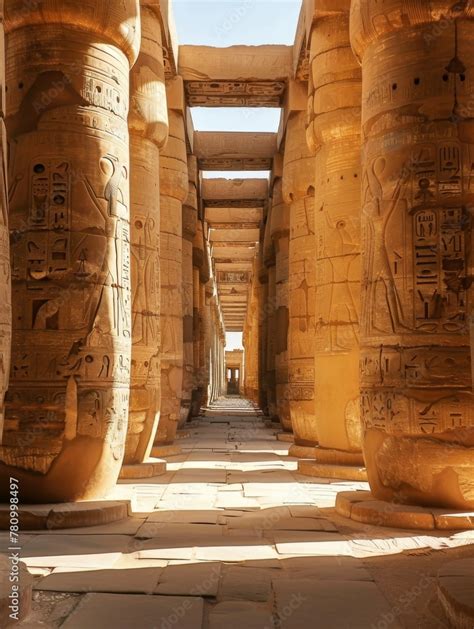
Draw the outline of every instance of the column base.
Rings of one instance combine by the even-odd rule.
[[[306,459],[298,461],[298,473],[308,476],[314,477],[327,478],[338,480],[368,481],[367,472],[365,467],[350,465],[331,464],[321,463],[318,461]]]
[[[129,516],[130,508],[130,501],[104,501],[86,501],[71,503],[27,505],[28,504],[19,505],[18,513],[20,524],[20,530],[23,532],[31,530],[53,530],[88,527],[103,525],[125,519]],[[0,505],[0,530],[8,530],[10,523],[9,519],[10,513],[8,505]]]
[[[300,459],[314,459],[315,455],[315,446],[305,446],[294,444],[290,448],[287,455]]]
[[[166,473],[166,461],[159,459],[150,459],[138,464],[123,465],[120,472],[119,479],[138,479],[149,478]]]
[[[439,570],[437,577],[437,596],[451,627],[467,628],[474,627],[474,588],[472,580],[472,576],[474,573],[474,558],[466,558],[451,562],[447,564]]]
[[[371,525],[395,528],[425,530],[474,530],[474,511],[463,511],[407,505],[378,500],[373,497],[370,491],[355,491],[338,493],[336,501],[336,510],[338,514],[357,522]]]
[[[293,443],[294,443],[294,437],[293,433],[289,432],[281,432],[276,435],[277,440],[282,442]]]
[[[151,456],[154,458],[159,458],[179,455],[183,452],[180,446],[172,444],[169,445],[156,445],[152,447]]]

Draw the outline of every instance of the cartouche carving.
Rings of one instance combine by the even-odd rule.
[[[13,330],[11,375],[6,407],[6,420],[0,456],[3,493],[10,475],[20,480],[23,502],[67,501],[104,495],[116,480],[123,460],[127,423],[131,358],[131,326],[129,188],[130,183],[128,116],[130,67],[136,60],[140,39],[139,0],[123,0],[111,11],[107,3],[91,0],[59,7],[53,0],[38,1],[38,9],[26,11],[22,0],[10,0],[7,5],[7,125],[10,143],[10,217],[13,294]]]

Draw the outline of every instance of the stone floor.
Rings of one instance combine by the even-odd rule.
[[[250,403],[237,397],[219,401],[185,429],[187,436],[179,441],[184,454],[168,459],[168,473],[142,482],[121,481],[112,498],[133,499],[134,515],[117,523],[85,529],[23,533],[21,556],[35,576],[34,614],[18,626],[34,629],[42,627],[72,629],[174,629],[224,629],[238,627],[249,629],[361,629],[410,628],[433,629],[449,627],[436,593],[436,575],[448,560],[474,557],[473,532],[413,532],[359,525],[336,514],[334,507],[337,492],[368,488],[366,483],[303,477],[296,472],[297,460],[286,455],[290,444],[275,439],[279,428],[269,427],[262,416]]]

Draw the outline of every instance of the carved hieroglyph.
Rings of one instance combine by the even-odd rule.
[[[140,33],[138,0],[123,0],[111,11],[108,3],[96,0],[60,5],[52,0],[43,0],[39,9],[27,10],[23,0],[10,0],[6,10],[7,48],[7,124],[10,142],[10,225],[12,246],[13,318],[12,368],[5,414],[5,428],[0,452],[2,493],[10,475],[20,480],[23,501],[49,502],[91,498],[104,494],[116,480],[123,458],[128,416],[131,347],[130,240],[129,215],[129,137],[127,123],[129,104],[129,72],[138,52]]]
[[[274,186],[273,193],[273,201],[271,219],[271,237],[274,243],[275,255],[275,293],[274,316],[274,336],[276,413],[285,431],[292,431],[289,403],[289,394],[288,385],[289,381],[288,364],[288,339],[289,317],[288,303],[289,293],[288,281],[289,271],[289,208],[283,200],[281,179],[278,179]]]
[[[3,8],[4,2],[0,0],[0,7],[0,444],[3,427],[3,407],[4,395],[7,390],[10,364],[11,328],[11,292],[10,288],[11,282],[9,246],[8,219],[7,165],[6,157],[7,149],[6,131],[4,122],[5,112],[5,82]]]
[[[131,72],[131,102],[129,120],[131,164],[130,192],[131,198],[131,260],[132,282],[132,353],[129,418],[124,464],[141,463],[149,456],[160,415],[161,396],[160,337],[160,222],[159,165],[160,150],[168,138],[168,123],[160,19],[149,0],[141,0],[141,19],[142,33],[140,55]]]
[[[306,116],[304,112],[295,112],[290,117],[287,124],[283,176],[283,198],[290,207],[289,265],[289,337],[288,341],[289,399],[290,414],[295,443],[299,446],[316,446],[318,441],[315,411],[315,301],[316,262],[315,253],[316,244],[314,228],[314,186],[315,174],[314,157],[310,153],[306,140],[305,132]]]
[[[354,50],[362,62],[364,82],[363,107],[363,131],[364,135],[362,196],[363,212],[363,281],[361,381],[365,456],[372,491],[377,498],[461,508],[474,507],[474,408],[471,377],[468,317],[472,290],[472,216],[470,210],[474,197],[474,124],[472,118],[474,57],[474,14],[471,2],[433,2],[391,0],[389,10],[376,1],[354,1],[350,34]]]
[[[189,416],[194,382],[194,323],[193,304],[194,300],[193,275],[193,244],[197,231],[198,209],[198,170],[196,157],[189,155],[188,160],[189,189],[187,198],[182,207],[182,230],[183,238],[182,242],[183,308],[183,384],[180,422],[185,423]]]
[[[170,443],[174,440],[180,416],[183,379],[183,322],[182,267],[182,205],[188,196],[188,177],[184,122],[182,112],[171,109],[169,113],[169,140],[161,155],[160,166],[161,225],[160,260],[161,286],[161,416],[155,439],[156,444]]]
[[[360,69],[350,47],[349,38],[349,0],[345,2],[318,4],[311,35],[311,69],[308,138],[317,151],[315,162],[316,303],[316,340],[315,355],[317,432],[319,440],[321,457],[331,455],[332,463],[362,462],[361,452],[359,401],[359,312],[360,290],[360,110],[361,90]]]

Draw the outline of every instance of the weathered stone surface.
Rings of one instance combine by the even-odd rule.
[[[0,5],[0,106],[0,436],[3,432],[4,416],[4,395],[7,389],[10,365],[11,337],[11,276],[9,247],[7,167],[7,139],[4,119],[5,115],[5,83],[4,26],[3,21],[4,1],[1,0]]]
[[[289,402],[288,340],[289,326],[289,236],[290,220],[290,208],[284,201],[282,189],[282,183],[281,179],[274,184],[273,193],[270,235],[274,244],[275,256],[275,307],[274,320],[275,346],[275,379],[276,413],[283,427],[287,432],[292,430]]]
[[[365,87],[361,105],[365,142],[363,152],[363,275],[361,391],[365,457],[372,491],[375,498],[461,509],[474,507],[474,407],[472,393],[469,327],[471,283],[469,276],[472,223],[467,208],[471,204],[473,135],[471,83],[465,80],[472,70],[473,59],[469,52],[474,40],[472,8],[465,3],[438,2],[436,9],[418,0],[409,6],[395,1],[389,17],[372,0],[356,0],[351,15],[351,34],[354,50],[361,61]],[[396,19],[403,7],[403,20]]]
[[[10,142],[10,229],[12,234],[13,298],[13,343],[12,366],[0,459],[1,491],[5,495],[10,474],[20,481],[23,501],[45,502],[74,500],[102,496],[116,481],[123,458],[128,414],[131,346],[131,315],[129,193],[129,142],[127,120],[129,104],[129,71],[137,56],[139,44],[139,0],[126,0],[112,13],[104,2],[92,1],[86,5],[70,4],[61,9],[51,0],[44,0],[42,10],[25,11],[22,0],[9,1],[6,14],[7,46],[7,125]],[[29,54],[33,45],[37,55]]]
[[[83,629],[87,627],[99,626],[103,629],[128,629],[136,624],[138,619],[141,624],[148,627],[163,626],[168,622],[183,629],[201,629],[203,621],[203,600],[198,598],[166,596],[128,595],[120,594],[100,594],[92,593],[85,596],[63,625],[67,629]]]
[[[359,412],[359,312],[360,290],[360,129],[361,73],[350,47],[349,36],[349,16],[350,0],[338,3],[328,14],[327,8],[316,3],[311,35],[310,81],[308,141],[317,150],[315,165],[316,300],[316,356],[315,360],[317,433],[321,449],[328,448],[337,451],[361,452],[361,432]]]
[[[443,608],[451,626],[461,629],[468,629],[473,626],[474,620],[474,588],[472,579],[474,568],[474,559],[462,559],[446,564],[438,573],[438,586],[437,591],[439,600]]]
[[[183,381],[183,323],[182,316],[183,310],[182,287],[182,205],[186,200],[189,191],[184,121],[182,111],[170,109],[169,114],[170,133],[167,145],[161,154],[160,169],[161,227],[161,247],[160,262],[161,284],[161,373],[162,380],[161,415],[155,438],[155,445],[162,443],[172,443],[177,429],[181,411],[181,400]],[[179,76],[173,81],[180,82]]]
[[[160,332],[160,221],[159,154],[168,137],[168,116],[166,101],[163,53],[161,38],[160,15],[155,4],[147,0],[141,0],[141,44],[140,55],[131,72],[131,102],[129,119],[131,166],[131,256],[132,300],[132,352],[129,419],[124,461],[126,465],[142,463],[150,454],[160,415],[161,397]]]
[[[289,318],[288,361],[289,379],[288,390],[290,417],[296,446],[311,447],[318,443],[315,394],[315,311],[316,258],[314,254],[316,246],[314,209],[315,177],[314,157],[310,154],[305,135],[306,112],[294,112],[290,117],[287,124],[283,174],[283,198],[290,207],[289,256]],[[291,456],[300,456],[295,450]]]

